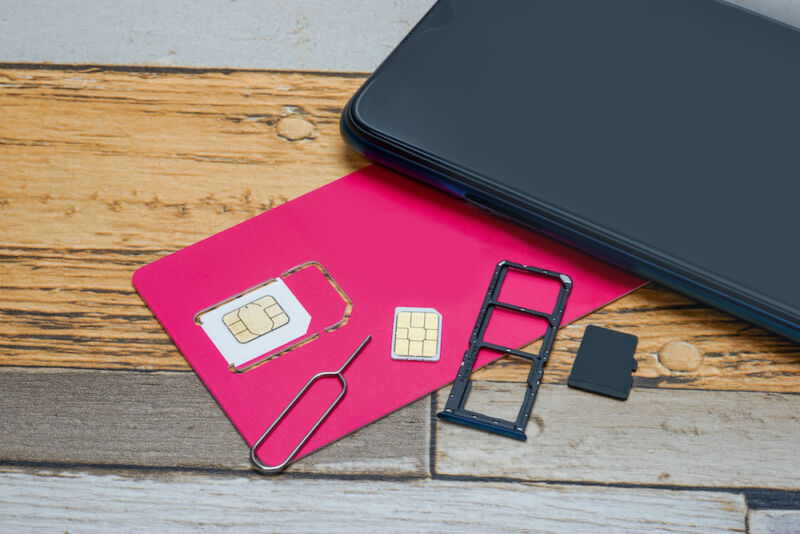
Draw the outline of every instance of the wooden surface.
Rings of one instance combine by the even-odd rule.
[[[137,526],[143,530],[158,531],[195,526],[281,532],[353,531],[384,532],[546,532],[563,531],[592,533],[604,528],[619,532],[641,533],[655,526],[675,532],[741,532],[746,505],[741,495],[700,492],[611,489],[574,486],[457,482],[429,480],[400,481],[300,479],[268,480],[247,477],[227,478],[179,474],[168,481],[105,475],[49,473],[32,474],[0,471],[0,481],[15,498],[4,502],[8,530],[24,527],[52,530],[68,527],[80,531],[108,531],[131,526],[125,516],[132,515],[143,518]],[[66,524],[60,514],[67,510],[71,520]]]
[[[2,444],[3,459],[17,462],[194,468],[249,471],[248,447],[194,373],[156,373],[77,371],[52,371],[45,373],[9,368],[0,371],[0,390],[4,391],[0,427],[4,429]],[[361,474],[420,476],[428,474],[430,400],[426,397],[364,429],[360,440],[341,440],[291,467],[292,471],[307,473],[357,472]]]
[[[763,534],[793,532],[795,533],[800,532],[800,512],[793,510],[758,510],[750,513],[749,518],[749,525],[751,534]]]
[[[0,28],[0,52],[4,61],[129,65],[147,65],[321,70],[368,71],[374,70],[433,4],[435,0],[341,0],[337,2],[322,2],[313,0],[174,0],[169,2],[146,0],[110,4],[105,0],[49,0],[43,3],[24,0],[4,0]],[[800,26],[800,0],[730,0],[735,4],[794,26]]]
[[[529,441],[522,443],[437,422],[433,415],[444,394],[426,398],[295,464],[287,476],[266,480],[248,471],[245,445],[130,285],[131,274],[138,267],[366,165],[366,161],[346,148],[338,133],[338,117],[345,102],[365,78],[359,74],[131,69],[25,68],[6,65],[0,69],[0,424],[0,530],[92,530],[237,525],[248,530],[381,530],[612,531],[628,530],[793,532],[800,512],[800,348],[657,285],[650,285],[561,330],[528,429]],[[584,329],[592,323],[639,335],[638,369],[629,401],[620,402],[569,389],[564,385]],[[519,405],[527,364],[503,359],[476,374],[474,404],[499,416]]]
[[[529,480],[563,480],[599,483],[635,483],[649,485],[666,484],[694,487],[726,487],[749,486],[780,489],[800,488],[800,471],[797,454],[800,406],[800,396],[754,392],[716,392],[693,390],[634,389],[626,402],[573,390],[561,385],[543,385],[528,431],[529,442],[510,442],[502,437],[486,436],[476,448],[472,430],[458,425],[437,422],[435,472],[448,475],[498,477]],[[518,410],[522,391],[506,383],[479,382],[473,389],[477,410],[498,415]],[[446,395],[439,395],[439,410],[443,409]],[[540,461],[528,460],[533,448]]]
[[[342,0],[338,2],[320,2],[316,0],[175,0],[168,2],[141,0],[110,5],[102,0],[49,0],[45,3],[16,0],[4,0],[0,28],[0,53],[4,61],[82,64],[145,65],[308,70],[317,71],[373,71],[433,4],[435,0]],[[791,0],[738,0],[762,12],[775,14],[790,24],[800,20],[800,13],[793,13]]]

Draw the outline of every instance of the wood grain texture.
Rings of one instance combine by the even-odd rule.
[[[528,442],[520,442],[441,421],[436,426],[436,452],[434,473],[448,475],[498,477],[544,481],[574,481],[710,487],[757,487],[792,490],[800,487],[800,452],[797,447],[800,430],[800,396],[791,394],[681,390],[633,389],[628,400],[624,402],[556,385],[543,385],[537,398],[527,430]],[[515,384],[475,381],[467,407],[489,415],[508,418],[520,408],[523,390]],[[447,394],[439,393],[438,404],[443,409]]]
[[[157,531],[186,529],[288,532],[557,532],[576,533],[609,530],[616,532],[744,532],[746,507],[742,495],[728,493],[461,482],[432,481],[386,482],[363,480],[277,479],[173,475],[167,478],[129,478],[69,472],[46,473],[46,477],[24,472],[0,472],[0,528],[11,531],[81,531],[140,530]]]
[[[345,147],[338,134],[338,119],[342,106],[363,81],[364,77],[245,72],[193,74],[100,71],[0,70],[0,110],[0,166],[5,177],[0,188],[4,244],[105,248],[173,250],[201,239],[366,165],[366,161]],[[307,122],[312,133],[294,142],[279,135],[279,126],[285,117]]]
[[[193,373],[151,373],[131,372],[16,370],[0,369],[0,459],[7,461],[117,466],[172,467],[250,471],[248,447],[198,378]],[[288,472],[338,474],[423,476],[429,474],[430,402],[429,396],[406,407],[292,465]]]
[[[796,510],[751,510],[748,515],[749,521],[749,530],[750,534],[797,534],[800,530],[800,511]]]
[[[343,105],[365,78],[361,75],[328,75],[275,72],[160,72],[5,68],[0,71],[0,233],[0,365],[152,370],[189,370],[185,362],[131,288],[130,275],[138,267],[364,166],[367,161],[346,148],[338,133],[338,117]],[[639,336],[637,386],[800,392],[800,350],[797,346],[657,286],[649,286],[560,332],[544,381],[564,383],[586,323],[624,330]],[[482,380],[522,380],[528,366],[506,359],[477,374]],[[687,363],[673,353],[677,343],[690,343],[700,355]]]
[[[2,231],[0,273],[0,342],[3,364],[181,370],[189,369],[132,289],[130,279],[135,268],[253,216],[367,164],[344,146],[337,132],[340,108],[363,80],[363,76],[321,76],[279,73],[184,74],[25,70],[0,71],[0,172],[0,227]]]

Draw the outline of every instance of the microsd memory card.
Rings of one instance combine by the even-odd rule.
[[[568,380],[568,386],[623,400],[627,399],[633,382],[631,373],[637,369],[638,364],[634,356],[638,340],[636,336],[621,332],[595,326],[587,326]]]

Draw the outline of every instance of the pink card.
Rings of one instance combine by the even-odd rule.
[[[490,216],[464,202],[378,166],[370,166],[139,269],[132,278],[135,287],[250,446],[254,443],[315,373],[337,370],[368,334],[372,340],[344,373],[348,386],[345,397],[297,455],[297,459],[453,381],[496,264],[505,259],[567,274],[573,279],[573,289],[563,316],[566,324],[638,288],[644,281],[549,239]],[[394,315],[396,307],[434,308],[442,317],[439,361],[403,361],[392,358]],[[335,378],[316,384],[259,449],[259,458],[270,465],[282,462],[340,391]],[[506,345],[520,346],[543,335],[544,325],[522,325],[513,321],[490,326]],[[521,298],[520,305],[543,309],[549,307],[509,278],[508,299]],[[485,365],[501,355],[491,353],[480,357],[477,365]]]

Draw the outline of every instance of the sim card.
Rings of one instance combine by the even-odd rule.
[[[259,285],[235,295],[220,303],[197,314],[195,320],[210,339],[233,371],[243,371],[296,348],[317,338],[321,333],[333,331],[347,323],[352,307],[352,303],[336,282],[318,261],[305,263]]]
[[[395,309],[391,358],[397,360],[438,361],[440,357],[442,323],[441,314],[433,308],[396,307]]]
[[[198,316],[198,320],[203,329],[231,366],[237,367],[305,335],[311,322],[311,316],[290,290],[282,279],[276,278],[265,284],[228,301]]]

